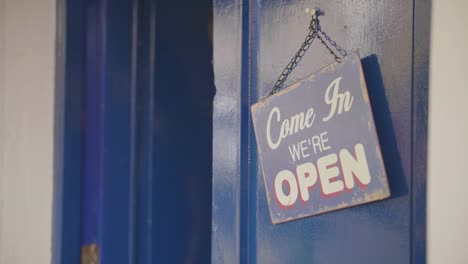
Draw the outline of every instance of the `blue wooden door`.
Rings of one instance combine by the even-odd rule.
[[[214,100],[212,250],[212,263],[221,263],[425,263],[425,128],[427,97],[428,30],[430,1],[415,0],[369,1],[282,1],[214,0],[214,63],[216,95]],[[317,6],[326,12],[321,18],[322,28],[348,51],[359,50],[390,185],[392,197],[386,200],[277,225],[271,223],[257,152],[249,108],[269,91],[286,64],[299,47],[306,34],[310,16],[304,14],[304,9]],[[291,84],[334,61],[325,48],[316,41],[286,84]]]
[[[210,261],[212,153],[212,104],[214,92],[211,31],[212,0],[197,1],[135,0],[59,0],[58,69],[58,110],[57,141],[56,222],[54,263],[91,263],[92,258],[103,264],[132,263],[206,263]]]
[[[203,263],[209,261],[210,255],[212,100],[214,92],[210,32],[211,1],[207,0],[195,4],[191,1],[119,0],[88,0],[86,11],[87,20],[86,53],[86,79],[84,151],[82,190],[82,246],[94,244],[99,248],[100,263]]]

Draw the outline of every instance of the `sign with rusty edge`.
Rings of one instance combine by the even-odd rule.
[[[276,224],[319,214],[388,198],[390,192],[363,73],[360,59],[357,53],[352,53],[342,59],[341,63],[336,62],[279,92],[253,105],[251,109],[266,193],[272,222]]]

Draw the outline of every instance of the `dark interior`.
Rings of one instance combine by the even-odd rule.
[[[184,0],[182,1],[158,1],[156,8],[155,62],[154,85],[154,136],[155,144],[153,194],[153,242],[152,249],[153,263],[209,263],[211,248],[211,207],[212,163],[212,125],[213,99],[215,92],[212,59],[212,0],[193,1]],[[162,237],[167,239],[156,239]]]

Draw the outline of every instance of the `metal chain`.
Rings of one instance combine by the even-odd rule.
[[[334,57],[335,61],[340,62],[341,62],[341,59],[328,45],[319,34],[317,34],[317,38],[320,40],[321,44],[322,44],[326,47],[330,54]]]
[[[309,48],[317,35],[317,31],[316,27],[317,23],[317,17],[313,16],[312,17],[309,27],[309,31],[304,41],[299,49],[291,60],[284,69],[279,77],[276,82],[273,88],[268,95],[269,96],[279,91],[282,87],[284,83],[289,75],[302,59],[306,52]]]
[[[343,49],[334,41],[323,31],[322,31],[318,17],[321,13],[320,9],[315,9],[314,13],[311,20],[309,27],[309,31],[304,41],[299,49],[284,69],[278,78],[273,88],[269,93],[267,97],[272,95],[279,91],[282,87],[290,74],[299,63],[311,45],[316,36],[320,41],[334,57],[335,61],[341,62],[341,57],[339,57],[320,35],[321,33],[329,43],[332,46],[339,52],[342,57],[346,56],[347,52]]]
[[[318,22],[317,29],[317,31],[322,34],[325,38],[340,54],[343,57],[347,56],[347,51],[345,50],[340,46],[333,40],[331,38],[326,32],[322,31],[321,26]]]

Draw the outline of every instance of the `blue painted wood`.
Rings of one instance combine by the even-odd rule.
[[[133,30],[133,2],[122,0],[117,1],[106,1],[105,27],[104,62],[103,68],[104,82],[104,91],[103,110],[104,114],[103,135],[102,201],[103,205],[101,213],[103,218],[101,225],[101,263],[134,263],[134,252],[135,234],[134,230],[135,220],[135,164],[136,160],[135,129],[136,118],[135,87],[134,81],[135,77],[135,72],[132,59],[133,53],[132,49],[135,45]]]
[[[100,263],[207,263],[210,257],[211,211],[211,180],[212,98],[214,93],[210,28],[211,1],[175,3],[170,1],[123,1],[89,0],[86,6],[87,33],[86,38],[86,99],[84,103],[84,154],[81,197],[83,202],[81,231],[82,245],[96,243],[100,249]],[[174,21],[174,16],[181,16],[180,20]]]
[[[59,0],[57,4],[57,29],[56,72],[55,120],[54,137],[54,180],[53,221],[53,242],[52,263],[58,264],[63,263],[76,264],[80,263],[80,206],[81,202],[80,195],[80,183],[82,168],[82,131],[83,91],[85,76],[83,69],[85,64],[85,24],[84,20],[85,6],[82,1],[71,1]]]
[[[229,0],[225,1],[214,1],[214,58],[213,58],[216,92],[213,105],[213,176],[212,237],[212,248],[211,263],[246,263],[247,252],[251,245],[249,239],[245,239],[250,226],[253,234],[255,230],[255,222],[247,220],[248,197],[256,192],[249,192],[248,188],[249,166],[240,167],[248,160],[248,155],[242,147],[242,143],[248,136],[250,124],[244,110],[250,108],[250,101],[242,100],[248,93],[248,89],[241,89],[241,87],[247,87],[249,72],[247,65],[241,66],[248,54],[243,54],[243,40],[248,44],[248,31],[243,38],[242,26],[244,21],[245,28],[249,29],[248,16],[248,4],[247,0],[243,11],[241,0]],[[241,162],[241,157],[245,157],[244,162]]]
[[[137,100],[139,121],[137,125],[137,135],[140,155],[137,159],[136,170],[136,181],[138,189],[137,199],[136,230],[137,235],[136,240],[136,263],[153,263],[154,254],[152,249],[153,241],[153,187],[155,167],[153,163],[153,159],[156,147],[154,143],[155,139],[154,135],[155,121],[154,109],[155,105],[155,79],[154,70],[156,26],[156,1],[145,0],[139,2],[138,6],[137,21],[137,40],[138,38],[137,66]]]
[[[82,166],[83,172],[81,176],[81,187],[82,201],[80,210],[81,212],[81,246],[99,243],[99,230],[100,212],[102,208],[101,195],[102,180],[103,134],[103,122],[104,114],[102,110],[102,100],[104,99],[103,84],[104,79],[102,75],[103,61],[103,29],[104,23],[102,14],[104,6],[101,1],[87,1],[86,18],[86,64],[85,71],[86,77],[85,93],[83,112],[85,123],[82,134],[83,140],[83,159]]]
[[[412,196],[412,262],[420,264],[426,263],[426,184],[427,162],[427,137],[428,107],[429,65],[429,60],[431,28],[431,0],[414,0],[414,14],[413,55],[413,103],[413,133],[412,137],[413,141],[413,154],[412,183],[413,187]]]
[[[415,66],[414,54],[421,56],[416,66],[428,56],[427,50],[420,53],[413,41],[414,6],[412,2],[397,0],[376,3],[372,1],[252,1],[214,0],[214,61],[217,92],[214,103],[213,204],[212,263],[221,263],[411,263],[423,251],[425,238],[420,227],[414,227],[425,217],[424,212],[412,209],[425,201],[420,195],[424,193],[425,176],[420,166],[422,160],[414,158],[416,154],[423,152],[423,148],[415,148],[415,142],[426,143],[414,140],[415,115],[423,123],[426,116],[419,106],[413,113],[414,75],[420,70]],[[284,66],[297,49],[306,33],[309,17],[303,14],[304,8],[319,6],[325,13],[321,20],[323,28],[349,51],[359,49],[375,119],[392,193],[391,199],[285,224],[273,226],[269,218],[265,192],[258,162],[248,110],[248,106],[268,92]],[[324,48],[315,43],[289,80],[291,84],[329,63],[332,59]],[[426,9],[417,17],[430,16]],[[427,75],[419,77],[427,82]],[[415,167],[419,175],[415,179]],[[424,86],[420,92],[424,95]]]
[[[84,143],[85,153],[83,165],[84,171],[82,178],[83,183],[82,196],[83,203],[82,210],[82,245],[96,243],[99,247],[101,263],[134,263],[135,257],[135,195],[136,131],[136,106],[135,71],[133,67],[133,48],[135,44],[133,30],[133,2],[121,1],[92,0],[87,2],[86,90]]]

